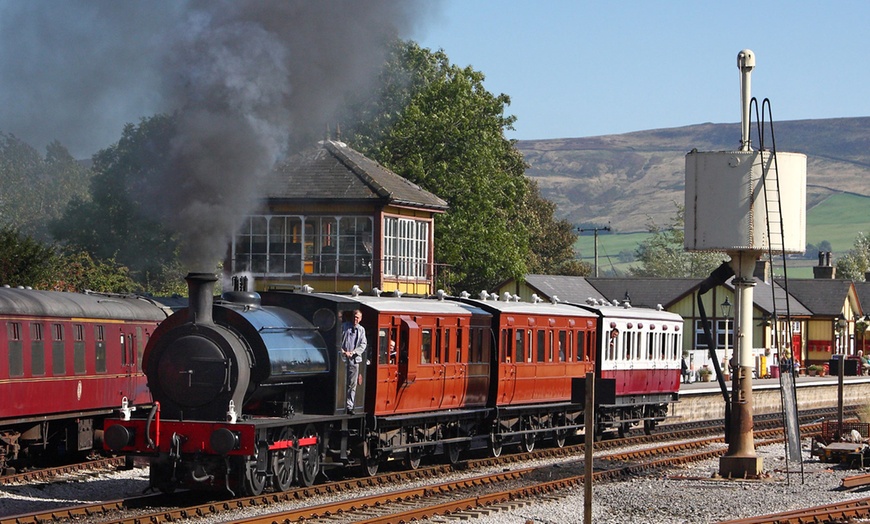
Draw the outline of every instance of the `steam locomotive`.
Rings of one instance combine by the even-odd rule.
[[[285,490],[293,484],[311,485],[326,468],[356,467],[373,476],[386,461],[402,460],[408,468],[417,468],[425,456],[438,454],[455,463],[467,449],[487,448],[497,456],[506,445],[532,450],[538,441],[548,439],[560,446],[583,427],[583,401],[578,395],[588,373],[594,373],[598,384],[594,434],[615,430],[623,433],[640,424],[648,433],[666,417],[669,404],[678,401],[682,318],[667,312],[601,303],[582,305],[519,302],[490,296],[419,298],[270,291],[256,294],[239,289],[214,300],[215,275],[195,273],[188,275],[189,305],[162,322],[150,339],[143,358],[144,371],[155,402],[149,413],[130,413],[105,421],[105,446],[112,452],[150,457],[150,486],[168,493],[179,487],[259,495],[266,489]],[[346,369],[340,355],[341,325],[356,310],[361,310],[369,347],[362,366],[354,411],[345,409]]]
[[[143,297],[89,293],[74,293],[43,291],[5,286],[0,289],[0,402],[0,473],[7,474],[39,462],[78,457],[102,448],[102,420],[122,406],[127,411],[150,407],[151,399],[139,362],[148,339],[159,323],[171,313],[166,305]]]

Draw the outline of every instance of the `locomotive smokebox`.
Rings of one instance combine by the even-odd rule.
[[[217,281],[217,277],[213,274],[207,273],[195,273],[191,272],[185,278],[188,286],[189,298],[189,308],[190,321],[195,324],[213,324],[212,311],[215,282]]]

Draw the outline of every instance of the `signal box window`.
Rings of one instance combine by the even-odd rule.
[[[247,217],[232,246],[232,262],[234,272],[249,271],[260,274],[281,275],[322,274],[367,275],[371,273],[373,219],[368,216],[261,215]]]

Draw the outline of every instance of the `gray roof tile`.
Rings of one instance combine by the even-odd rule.
[[[266,197],[270,199],[317,201],[377,202],[442,211],[448,208],[447,202],[396,174],[340,142],[324,141],[317,147],[292,156],[267,179]]]

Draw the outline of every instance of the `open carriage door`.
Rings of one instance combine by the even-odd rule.
[[[415,382],[417,378],[417,369],[420,358],[420,354],[421,342],[419,325],[409,318],[402,317],[400,327],[400,336],[398,352],[398,361],[399,381],[400,387],[409,385]]]

